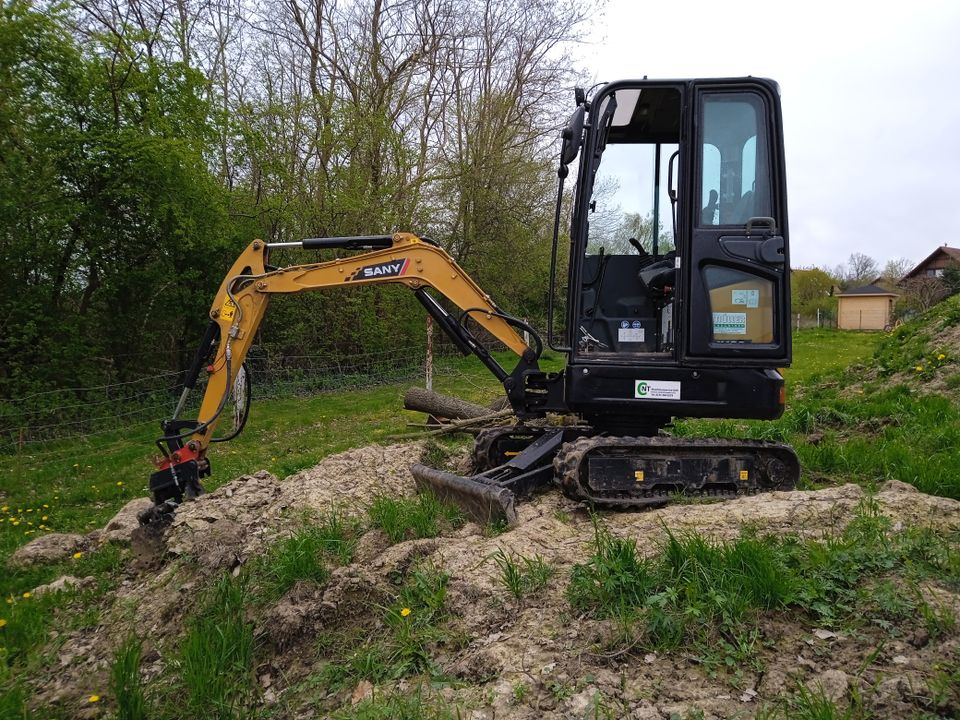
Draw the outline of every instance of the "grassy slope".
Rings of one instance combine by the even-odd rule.
[[[786,417],[774,423],[730,421],[689,421],[679,424],[679,431],[779,438],[795,443],[811,480],[828,475],[869,484],[889,476],[923,484],[939,453],[914,451],[918,444],[931,443],[943,457],[943,469],[957,462],[957,407],[945,398],[921,399],[911,388],[862,369],[876,350],[888,374],[939,351],[909,328],[891,339],[869,334],[808,331],[795,335],[795,364],[786,372],[791,393]],[[40,453],[0,458],[0,503],[7,508],[0,517],[0,556],[6,557],[15,547],[35,536],[40,524],[57,531],[81,531],[103,524],[127,499],[144,495],[154,432],[149,428],[133,428],[130,433],[53,444]],[[281,476],[310,465],[329,453],[406,432],[421,416],[399,410],[404,383],[318,397],[260,402],[254,408],[247,433],[214,455],[215,484],[263,466]],[[99,619],[94,599],[116,581],[124,552],[112,548],[55,565],[27,570],[5,570],[0,581],[0,593],[13,601],[0,616],[8,620],[0,660],[0,688],[23,688],[21,681],[42,665],[41,651],[50,628],[94,627]],[[476,363],[455,360],[437,375],[435,389],[480,401],[497,396],[497,383]],[[66,573],[99,577],[96,589],[25,601],[22,592]],[[956,489],[938,479],[933,489],[956,497]],[[946,376],[956,371],[952,357],[937,370]],[[554,358],[548,367],[555,370],[560,362]]]

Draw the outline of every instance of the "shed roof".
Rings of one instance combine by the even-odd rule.
[[[856,288],[850,289],[838,294],[838,297],[851,296],[865,296],[872,295],[898,297],[897,293],[891,291],[873,284],[868,285]]]

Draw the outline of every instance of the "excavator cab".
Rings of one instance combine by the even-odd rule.
[[[567,408],[608,429],[631,434],[653,434],[673,417],[723,417],[776,418],[783,412],[782,379],[775,369],[791,362],[786,194],[778,87],[771,81],[750,78],[737,80],[623,81],[602,86],[588,103],[582,95],[564,135],[564,160],[579,155],[571,222],[565,344],[556,347],[570,355],[564,389]]]

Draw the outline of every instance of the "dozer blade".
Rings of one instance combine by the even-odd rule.
[[[465,477],[419,464],[415,464],[411,468],[418,490],[430,489],[440,500],[460,507],[469,518],[481,524],[505,523],[511,525],[516,524],[515,495],[509,489],[482,481],[481,476]]]

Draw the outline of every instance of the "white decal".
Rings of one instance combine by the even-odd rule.
[[[749,308],[757,308],[759,305],[759,289],[739,289],[737,290],[732,290],[732,299],[731,301],[733,305],[744,305]]]
[[[681,382],[673,381],[635,380],[635,398],[640,399],[673,400],[677,400],[681,399]]]
[[[401,262],[392,263],[364,268],[363,273],[364,277],[372,277],[388,275],[399,275],[404,264],[401,260]]]
[[[645,332],[643,328],[620,328],[618,331],[618,336],[619,342],[627,342],[640,343],[644,342],[645,336]]]
[[[747,331],[747,313],[713,312],[713,329],[715,335],[725,334],[746,335]]]

